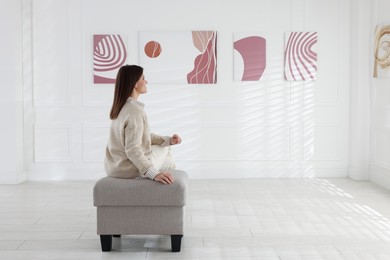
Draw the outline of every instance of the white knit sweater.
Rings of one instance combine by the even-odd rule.
[[[117,118],[112,121],[108,143],[105,156],[105,169],[108,176],[119,178],[126,178],[147,177],[153,179],[158,172],[153,166],[151,160],[151,144],[161,145],[166,141],[167,137],[151,134],[147,118],[143,108],[144,104],[130,97],[121,110]]]

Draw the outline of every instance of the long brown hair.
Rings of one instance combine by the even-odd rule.
[[[114,98],[113,103],[110,114],[110,119],[114,120],[117,118],[122,108],[131,94],[137,82],[141,77],[143,73],[143,68],[139,66],[135,65],[123,65],[119,70],[116,77],[115,88]]]

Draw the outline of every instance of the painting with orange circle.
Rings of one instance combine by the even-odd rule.
[[[217,35],[216,31],[145,31],[139,33],[139,64],[143,67],[149,83],[172,84],[216,84],[217,80]]]

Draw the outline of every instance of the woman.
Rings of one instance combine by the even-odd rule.
[[[170,145],[181,144],[181,138],[175,134],[171,137],[167,136],[164,137],[150,133],[149,124],[144,109],[144,104],[137,99],[142,94],[147,93],[146,81],[144,76],[142,67],[135,65],[125,65],[120,68],[116,78],[114,99],[110,115],[112,121],[108,143],[105,156],[105,169],[108,176],[119,178],[132,178],[141,177],[148,178],[166,184],[170,184],[174,182],[173,176],[165,170],[175,168],[173,161],[169,153]],[[152,145],[156,145],[156,152],[152,153]]]

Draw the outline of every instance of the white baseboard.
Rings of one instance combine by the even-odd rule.
[[[28,178],[29,181],[64,181],[62,180],[71,181],[84,181],[97,180],[107,175],[102,171],[78,171],[80,172],[64,173],[52,175],[54,174],[50,172],[39,172],[29,173]]]
[[[390,174],[378,171],[371,169],[370,176],[370,181],[385,188],[390,189]]]
[[[350,166],[348,170],[348,177],[354,180],[369,180],[370,178],[370,169],[355,168]]]
[[[0,184],[18,184],[24,182],[26,179],[25,173],[9,172],[0,172]]]

